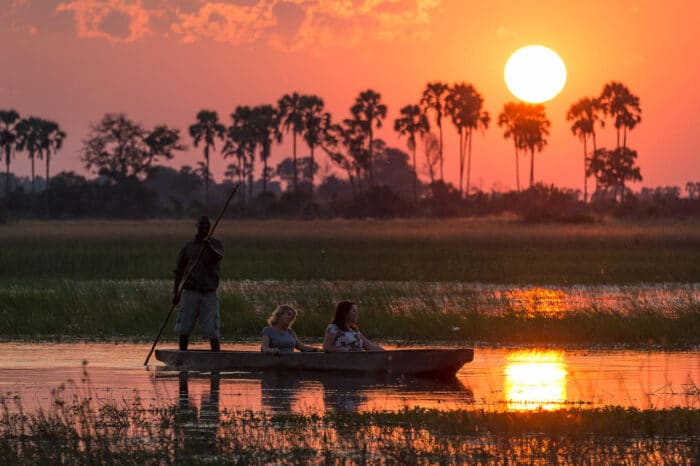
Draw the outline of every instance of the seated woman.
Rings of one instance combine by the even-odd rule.
[[[261,352],[274,354],[287,353],[293,353],[295,348],[303,352],[320,352],[320,349],[302,344],[296,335],[294,331],[290,328],[296,317],[297,313],[295,309],[289,305],[279,305],[270,316],[268,320],[269,325],[262,330]]]
[[[382,347],[373,343],[360,332],[356,322],[358,313],[356,304],[351,301],[342,301],[337,304],[335,314],[333,319],[326,329],[323,345],[323,350],[327,352],[371,351],[385,351]]]

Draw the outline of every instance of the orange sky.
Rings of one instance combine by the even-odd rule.
[[[597,95],[607,81],[620,80],[641,98],[643,122],[629,135],[629,145],[639,153],[638,162],[645,181],[634,186],[684,185],[688,181],[700,181],[700,138],[698,134],[700,102],[700,63],[696,27],[700,20],[700,4],[693,1],[592,1],[585,2],[492,0],[488,2],[460,0],[219,0],[0,0],[0,45],[4,62],[0,74],[0,108],[16,108],[22,116],[37,115],[57,120],[69,135],[64,149],[52,163],[52,171],[73,170],[85,173],[77,155],[89,125],[107,112],[122,112],[146,125],[165,123],[185,131],[200,108],[215,109],[227,125],[235,105],[273,103],[285,93],[295,91],[321,95],[335,119],[346,118],[354,97],[367,87],[378,91],[389,108],[388,117],[378,136],[405,149],[391,128],[401,106],[417,102],[427,81],[471,82],[485,97],[485,106],[495,120],[505,102],[513,99],[503,81],[503,67],[509,55],[524,44],[543,44],[557,51],[567,64],[569,79],[561,94],[545,105],[553,127],[548,146],[535,159],[535,180],[573,188],[582,188],[582,147],[565,122],[566,109],[578,98]],[[486,190],[516,187],[512,142],[503,140],[501,131],[493,122],[487,133],[474,139],[472,182]],[[458,182],[456,131],[448,124],[446,128],[445,168],[448,181]],[[192,148],[174,160],[173,165],[196,164],[202,153]],[[19,154],[10,169],[25,176],[30,168],[25,154]],[[221,180],[226,162],[214,156],[211,166],[216,179]],[[290,142],[273,149],[273,162],[290,155]],[[608,129],[599,136],[599,145],[614,145],[614,130]],[[528,179],[526,159],[521,159],[521,181]]]

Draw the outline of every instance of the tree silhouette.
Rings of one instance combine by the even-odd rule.
[[[571,130],[574,135],[578,136],[583,143],[584,155],[584,202],[588,201],[587,190],[587,179],[590,174],[589,166],[590,160],[587,150],[587,141],[590,136],[592,140],[594,154],[597,150],[595,125],[605,126],[601,115],[603,111],[599,99],[585,97],[572,104],[567,113],[566,117],[567,121],[572,122]]]
[[[232,126],[228,131],[228,138],[231,143],[228,152],[241,160],[241,176],[248,179],[248,200],[252,199],[252,193],[254,181],[255,153],[258,143],[257,129],[254,120],[254,111],[252,107],[246,106],[238,106],[231,115],[233,122]]]
[[[419,135],[422,141],[424,135],[430,131],[429,123],[426,115],[418,105],[406,105],[400,111],[401,116],[394,121],[394,130],[398,132],[400,136],[408,135],[407,146],[412,153],[413,161],[413,192],[414,202],[417,202],[417,179],[416,156],[416,135]]]
[[[266,192],[269,177],[271,172],[268,166],[268,160],[271,154],[271,146],[274,141],[281,142],[281,133],[279,130],[279,114],[276,108],[271,105],[262,105],[253,108],[252,119],[252,126],[254,129],[257,141],[260,146],[260,157],[263,163],[263,191]]]
[[[66,137],[66,133],[60,129],[58,123],[48,120],[44,120],[41,142],[41,152],[46,159],[46,186],[45,190],[46,206],[46,212],[49,213],[49,201],[50,175],[50,162],[53,154],[54,155],[62,148],[63,142]]]
[[[516,181],[516,189],[520,192],[519,173],[519,151],[525,149],[524,140],[524,132],[522,126],[523,116],[526,111],[526,104],[522,102],[507,102],[504,106],[502,111],[498,118],[498,127],[504,127],[504,139],[513,139],[515,151]]]
[[[623,147],[627,148],[627,132],[632,130],[637,124],[641,122],[641,110],[638,97],[631,93],[629,89],[623,84],[619,82],[613,81],[605,85],[600,97],[601,106],[606,116],[613,118],[616,130],[617,144],[617,148]],[[620,142],[620,132],[622,131],[623,141],[621,146]]]
[[[619,195],[620,202],[624,201],[625,185],[626,181],[641,181],[642,177],[639,167],[635,166],[635,162],[637,157],[637,152],[628,148],[623,146],[611,151],[604,148],[598,149],[593,155],[591,161],[591,171],[595,176],[601,186],[606,189],[613,189],[616,200]]]
[[[436,122],[439,134],[439,150],[440,178],[444,182],[443,163],[444,160],[443,143],[442,119],[445,109],[445,101],[449,91],[449,87],[446,83],[438,82],[427,83],[422,95],[421,103],[426,111],[430,109],[434,110],[436,117]]]
[[[368,151],[368,163],[370,182],[370,186],[374,186],[373,161],[373,131],[374,127],[381,128],[383,119],[387,116],[387,106],[381,103],[381,95],[373,90],[369,89],[360,93],[356,99],[354,104],[351,108],[351,113],[361,129],[364,131],[368,138],[367,153]]]
[[[364,174],[367,170],[369,157],[367,148],[364,141],[366,136],[362,127],[355,119],[345,119],[342,124],[334,124],[329,127],[326,133],[322,147],[332,161],[341,168],[346,171],[353,192],[353,196],[362,191],[362,181],[365,176]]]
[[[549,133],[550,121],[546,118],[545,107],[541,104],[529,104],[526,106],[527,110],[523,123],[524,146],[529,149],[531,157],[530,172],[530,189],[534,184],[534,163],[535,149],[540,153],[547,143],[546,137]]]
[[[451,118],[459,134],[460,177],[459,184],[460,197],[462,192],[465,156],[467,155],[467,173],[466,192],[468,197],[470,189],[471,155],[473,134],[474,130],[479,129],[485,131],[488,127],[490,120],[489,113],[483,110],[483,98],[471,84],[460,83],[451,88],[446,99],[446,112]]]
[[[302,97],[303,134],[305,141],[309,147],[310,151],[310,161],[307,165],[309,171],[308,175],[311,189],[310,195],[310,199],[313,200],[314,184],[314,176],[317,165],[315,159],[315,148],[322,144],[331,125],[331,117],[330,113],[324,111],[324,102],[319,96],[312,95]]]
[[[125,181],[130,178],[141,179],[159,159],[172,159],[174,150],[180,150],[178,130],[171,130],[164,126],[159,126],[152,132],[147,131],[139,124],[129,119],[123,114],[106,114],[100,122],[92,126],[82,149],[81,159],[88,169],[96,169],[98,174],[109,178],[118,183]]]
[[[34,195],[36,191],[35,186],[35,161],[41,150],[42,140],[42,134],[44,127],[43,120],[36,117],[30,117],[19,120],[15,125],[16,141],[16,150],[21,152],[26,151],[30,160],[32,194]]]
[[[278,106],[280,114],[280,124],[285,132],[292,131],[293,139],[293,187],[295,194],[298,194],[298,177],[297,154],[297,135],[304,131],[304,120],[303,115],[305,103],[302,96],[295,92],[292,94],[285,94],[278,102]]]
[[[9,196],[10,190],[10,167],[11,159],[14,154],[17,135],[16,133],[15,126],[20,117],[17,111],[11,109],[9,110],[0,110],[0,151],[4,152],[5,156],[6,170],[6,195]]]
[[[426,167],[432,187],[435,183],[435,165],[439,163],[440,156],[439,151],[439,138],[430,131],[424,139],[424,154],[426,161]]]
[[[189,135],[193,138],[194,146],[197,148],[202,141],[204,144],[204,153],[206,176],[204,177],[205,181],[205,207],[209,202],[209,173],[210,149],[215,149],[215,143],[216,139],[223,140],[226,128],[219,121],[217,112],[210,110],[202,110],[196,116],[197,122],[189,127]]]

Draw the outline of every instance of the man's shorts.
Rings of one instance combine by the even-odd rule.
[[[176,333],[182,335],[191,335],[194,329],[195,321],[199,318],[200,326],[202,330],[202,337],[210,339],[215,338],[219,338],[220,330],[220,321],[218,301],[216,291],[205,292],[201,292],[190,290],[183,290],[181,295],[175,328]]]

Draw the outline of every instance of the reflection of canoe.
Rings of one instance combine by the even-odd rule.
[[[473,348],[461,349],[413,349],[370,352],[320,353],[296,353],[273,355],[259,352],[237,351],[223,351],[217,352],[197,350],[188,351],[168,350],[156,350],[156,358],[170,368],[178,370],[206,371],[210,370],[255,372],[280,370],[285,371],[309,371],[371,373],[385,373],[399,375],[453,376],[464,364],[473,360]]]

